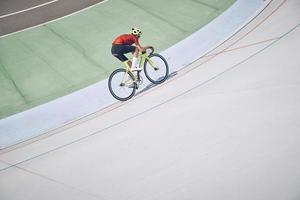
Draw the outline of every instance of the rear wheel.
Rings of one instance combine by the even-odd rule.
[[[155,84],[159,84],[163,82],[167,79],[169,71],[168,64],[164,57],[159,54],[154,53],[149,55],[149,59],[146,59],[145,63],[144,64],[144,71],[146,76],[149,80],[151,82]]]
[[[125,101],[133,97],[135,93],[136,89],[136,83],[133,81],[135,80],[134,75],[129,71],[124,70],[126,69],[121,68],[112,72],[108,80],[108,84],[109,90],[113,97],[121,101]]]

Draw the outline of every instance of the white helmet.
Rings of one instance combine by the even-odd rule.
[[[140,29],[136,27],[134,27],[133,29],[132,27],[131,34],[132,34],[138,37],[140,37],[142,33]]]

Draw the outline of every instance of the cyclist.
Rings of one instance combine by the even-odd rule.
[[[139,52],[142,52],[151,47],[152,46],[148,46],[142,47],[141,46],[139,42],[139,39],[142,34],[141,30],[135,27],[131,29],[131,34],[124,34],[120,35],[113,40],[112,45],[111,51],[112,55],[119,59],[122,62],[128,63],[129,66],[131,66],[131,70],[134,71],[141,71],[139,70],[143,69],[138,67],[138,58]],[[126,54],[130,52],[134,55],[133,56],[132,62],[123,54]]]

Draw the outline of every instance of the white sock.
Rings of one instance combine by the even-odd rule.
[[[138,58],[137,57],[133,57],[132,62],[132,66],[130,67],[134,68],[137,68],[138,60]]]

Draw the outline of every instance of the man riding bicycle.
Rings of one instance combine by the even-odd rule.
[[[112,45],[111,51],[112,55],[119,59],[122,62],[126,63],[130,66],[132,71],[139,71],[143,69],[138,67],[138,58],[139,52],[142,52],[151,47],[152,46],[141,47],[140,42],[139,44],[139,39],[142,34],[141,30],[140,29],[135,27],[136,28],[132,28],[131,33],[132,34],[124,34],[120,35],[113,40]],[[123,54],[126,54],[130,52],[134,55],[133,56],[132,62]]]

